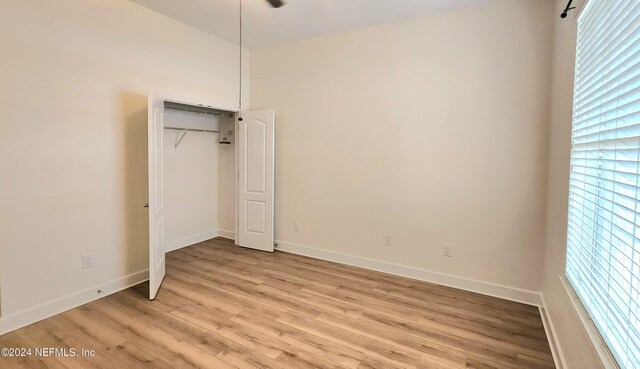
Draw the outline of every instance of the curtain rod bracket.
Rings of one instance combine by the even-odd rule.
[[[569,0],[567,5],[563,12],[561,14],[561,18],[565,19],[568,15],[568,12],[574,9],[576,9],[576,7],[571,7],[573,0]]]

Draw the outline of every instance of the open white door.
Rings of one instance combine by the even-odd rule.
[[[164,225],[163,173],[163,121],[164,99],[150,92],[148,100],[148,151],[149,221],[149,299],[154,299],[165,275]]]
[[[275,113],[272,109],[263,111],[250,111],[242,113],[242,121],[238,120],[237,140],[238,148],[238,168],[239,172],[238,181],[238,244],[243,247],[272,252],[274,248],[274,153]]]

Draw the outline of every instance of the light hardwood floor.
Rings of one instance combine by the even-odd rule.
[[[371,369],[404,368],[555,368],[537,308],[504,300],[371,271],[279,252],[271,254],[239,248],[224,239],[215,239],[167,254],[167,274],[156,301],[147,301],[147,284],[131,288],[0,337],[0,347],[25,347],[88,348],[96,351],[96,356],[79,358],[45,357],[0,358],[0,368],[101,368],[105,369],[148,368],[254,368],[301,369],[350,368]]]

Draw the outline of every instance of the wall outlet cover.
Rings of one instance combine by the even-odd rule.
[[[84,254],[82,257],[82,269],[91,268],[94,266],[94,258],[92,254]]]
[[[453,247],[450,245],[445,245],[443,249],[443,255],[446,257],[453,257]]]

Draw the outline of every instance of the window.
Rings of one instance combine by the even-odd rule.
[[[640,0],[591,0],[579,17],[573,116],[566,276],[620,367],[624,369],[640,368],[640,203],[639,199],[640,123]]]

